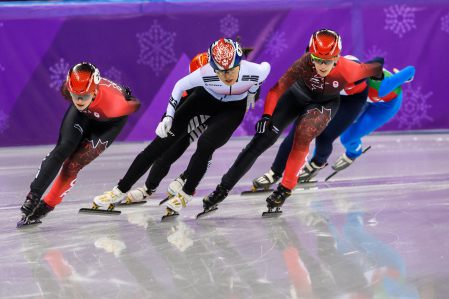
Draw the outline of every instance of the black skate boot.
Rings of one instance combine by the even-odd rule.
[[[28,216],[34,209],[39,203],[40,199],[40,196],[30,191],[26,197],[26,199],[20,209],[24,215],[24,216]]]
[[[275,217],[279,216],[282,212],[280,209],[283,204],[287,198],[291,195],[291,191],[280,184],[279,184],[276,190],[266,199],[268,211],[264,212],[263,212],[262,216],[265,217]]]
[[[307,183],[312,182],[311,180],[317,175],[320,170],[327,166],[327,162],[326,164],[320,166],[315,163],[312,160],[310,163],[308,162],[305,163],[299,175],[298,179],[298,183]]]
[[[31,213],[24,219],[21,220],[17,225],[18,229],[19,228],[26,225],[38,224],[42,222],[39,220],[46,216],[49,212],[53,210],[54,208],[45,203],[45,201],[41,200]]]
[[[203,198],[203,209],[205,210],[197,215],[197,219],[218,209],[217,205],[226,198],[229,192],[229,190],[225,188],[220,184],[219,184],[213,192],[207,196]]]

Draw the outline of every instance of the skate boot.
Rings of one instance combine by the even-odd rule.
[[[192,195],[187,195],[184,191],[180,190],[177,194],[168,200],[165,204],[167,208],[166,209],[166,215],[162,216],[162,220],[174,216],[178,216],[181,209],[185,208],[188,203],[192,200]]]
[[[305,183],[310,182],[312,178],[313,178],[317,175],[319,171],[327,165],[327,163],[321,166],[319,166],[315,163],[312,160],[310,163],[308,162],[305,163],[299,175],[298,179],[298,183]]]
[[[116,186],[111,190],[113,191],[107,191],[105,192],[101,195],[94,197],[93,204],[93,209],[97,209],[100,207],[109,207],[106,209],[111,210],[113,210],[116,204],[122,201],[125,195],[123,192],[118,189],[118,186]]]
[[[161,205],[162,205],[174,196],[180,191],[181,191],[186,181],[186,180],[182,178],[182,175],[178,177],[175,180],[170,183],[167,189],[167,197],[158,204]]]
[[[279,184],[276,190],[266,199],[268,211],[263,213],[262,216],[264,217],[268,217],[279,216],[282,212],[280,209],[283,204],[287,198],[291,195],[291,191],[280,184]]]
[[[30,214],[26,217],[17,223],[17,227],[19,228],[23,226],[41,223],[40,219],[41,219],[47,215],[48,213],[54,209],[54,207],[49,206],[45,201],[41,200]]]
[[[349,158],[345,153],[339,157],[336,161],[332,167],[335,171],[340,171],[347,168],[348,167],[353,163],[355,159],[353,159]]]
[[[210,194],[203,198],[203,207],[204,211],[197,215],[197,218],[201,218],[200,217],[209,213],[217,210],[218,209],[217,205],[224,200],[227,196],[229,192],[229,190],[224,187],[220,184],[219,184],[214,191]]]
[[[269,171],[260,177],[253,180],[253,186],[252,190],[254,191],[262,189],[267,191],[270,187],[270,186],[278,182],[281,177],[281,175],[279,175],[275,174],[271,169]]]
[[[39,203],[40,199],[40,197],[36,194],[30,191],[26,197],[26,199],[20,209],[22,212],[24,216],[28,216],[34,209]]]
[[[138,188],[134,190],[132,190],[126,193],[126,197],[123,203],[124,205],[139,204],[146,203],[146,198],[148,198],[156,190],[148,190],[145,185],[144,187]]]

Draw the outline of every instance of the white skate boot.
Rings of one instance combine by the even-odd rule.
[[[126,193],[126,196],[124,204],[133,204],[142,203],[146,202],[146,198],[148,198],[155,191],[153,190],[149,190],[144,186],[145,187],[138,188],[130,191]]]
[[[112,210],[117,203],[121,202],[124,198],[125,194],[119,190],[117,186],[116,186],[111,190],[113,191],[107,191],[105,192],[101,195],[94,197],[93,202],[94,208],[104,207],[108,206],[108,210]]]
[[[184,180],[180,177],[177,178],[169,184],[167,191],[168,195],[172,197],[176,195],[179,191],[181,191],[186,181]]]
[[[175,216],[179,215],[179,213],[183,207],[184,209],[188,203],[192,200],[192,196],[187,194],[181,190],[177,193],[177,194],[168,200],[165,204],[167,208],[166,209],[167,214],[161,219],[163,220],[168,217]]]
[[[345,153],[338,158],[332,167],[335,171],[340,171],[347,168],[348,167],[353,163],[355,159],[353,159],[349,158]]]
[[[165,203],[174,196],[180,191],[181,191],[186,181],[180,177],[177,177],[175,180],[170,183],[167,189],[167,196],[158,204],[161,205]]]

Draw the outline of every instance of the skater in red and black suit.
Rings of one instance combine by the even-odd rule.
[[[263,117],[256,124],[256,134],[250,142],[239,155],[234,163],[222,179],[216,190],[203,199],[203,204],[206,211],[213,208],[226,197],[228,193],[252,166],[258,157],[267,149],[274,144],[284,129],[295,120],[296,128],[293,146],[289,156],[283,180],[276,190],[267,199],[269,209],[280,207],[290,194],[297,181],[297,176],[307,157],[310,142],[324,130],[337,111],[340,99],[339,92],[349,84],[368,77],[382,79],[383,58],[376,58],[367,63],[359,64],[340,56],[341,48],[341,40],[339,35],[331,30],[323,29],[314,33],[311,37],[307,52],[298,59],[269,91],[265,104]]]
[[[31,184],[29,192],[21,208],[23,215],[21,223],[28,224],[36,221],[43,217],[57,205],[74,185],[79,171],[96,158],[112,143],[127,122],[127,116],[140,108],[140,102],[132,96],[129,88],[125,88],[100,76],[99,70],[91,63],[84,62],[75,65],[69,70],[66,81],[62,85],[62,94],[66,99],[71,101],[71,105],[66,112],[62,121],[58,141],[55,147],[44,159],[35,178]],[[45,197],[40,199],[54,179],[53,186]]]

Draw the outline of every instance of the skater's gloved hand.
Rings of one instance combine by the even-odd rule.
[[[267,114],[264,114],[260,120],[256,123],[256,133],[260,134],[264,133],[267,129],[269,129],[271,125],[271,116]]]
[[[250,109],[254,109],[255,107],[256,93],[248,93],[246,107],[246,111],[248,111]]]
[[[173,117],[169,116],[165,116],[162,120],[158,125],[155,132],[161,138],[166,138],[170,132],[171,135],[172,134],[170,131],[172,125],[173,119]]]

